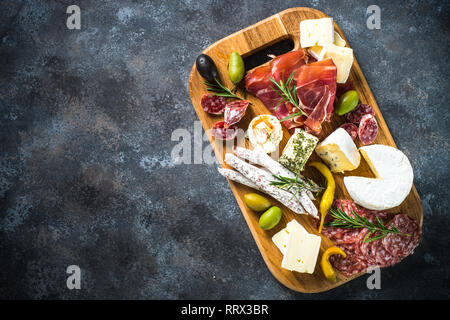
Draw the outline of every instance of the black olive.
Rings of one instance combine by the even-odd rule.
[[[204,54],[201,54],[197,57],[196,62],[196,67],[200,75],[204,78],[209,82],[214,83],[216,78],[218,78],[218,73],[217,68],[213,60],[208,55]]]

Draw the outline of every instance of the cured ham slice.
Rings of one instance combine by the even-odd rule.
[[[271,63],[272,67],[271,70],[273,78],[279,83],[282,78],[284,73],[284,82],[288,79],[292,72],[294,72],[294,78],[296,78],[299,68],[306,63],[306,54],[304,50],[298,50],[296,51],[291,51],[287,53],[273,59]]]
[[[279,56],[274,59],[267,65],[256,68],[247,74],[245,78],[245,85],[248,92],[258,97],[271,112],[279,119],[284,118],[298,111],[294,106],[288,103],[284,102],[282,98],[273,89],[273,85],[270,81],[269,76],[278,82],[282,79],[284,72],[284,81],[288,78],[293,71],[295,76],[299,68],[306,63],[307,59],[305,51],[301,48],[300,50],[292,51]],[[304,120],[297,117],[281,122],[285,127],[289,129],[303,125]]]
[[[308,114],[308,118],[305,123],[313,132],[318,133],[321,131],[321,124],[324,120],[329,121],[334,109],[334,102],[336,91],[336,83],[337,69],[331,58],[301,66],[298,72],[296,92],[304,111]]]
[[[245,83],[247,91],[259,98],[270,111],[280,120],[295,113],[298,113],[298,109],[290,103],[284,101],[274,89],[272,84],[269,79],[269,76],[279,83],[283,78],[284,73],[284,82],[293,73],[297,82],[296,89],[296,93],[300,100],[302,109],[307,115],[297,116],[281,122],[288,129],[303,126],[310,132],[317,133],[321,132],[321,122],[330,120],[333,109],[334,100],[336,92],[336,81],[337,69],[331,59],[327,59],[309,64],[306,64],[308,58],[304,50],[300,50],[292,51],[275,58],[267,65],[259,67],[248,73],[245,78]]]

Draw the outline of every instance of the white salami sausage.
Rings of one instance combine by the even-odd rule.
[[[300,203],[296,198],[293,198],[291,193],[270,185],[271,174],[248,163],[240,159],[231,153],[227,153],[225,156],[225,161],[231,166],[238,171],[244,176],[255,184],[259,187],[261,191],[267,193],[297,214],[305,214],[306,212]]]
[[[295,179],[296,175],[287,169],[264,152],[257,150],[250,150],[245,148],[239,147],[235,147],[233,150],[236,155],[249,161],[262,166],[268,169],[272,174],[277,175],[285,176],[289,178]],[[307,192],[303,191],[297,194],[299,200],[306,211],[314,217],[318,217],[318,211]]]

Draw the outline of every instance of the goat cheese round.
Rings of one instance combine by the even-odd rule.
[[[277,150],[282,139],[283,133],[281,124],[275,116],[271,115],[264,114],[256,117],[250,122],[249,127],[247,132],[250,143],[252,148],[261,150],[266,153],[271,153]]]

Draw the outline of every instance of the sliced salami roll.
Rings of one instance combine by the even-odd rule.
[[[370,114],[365,114],[361,119],[358,130],[358,134],[359,138],[362,143],[362,144],[367,145],[373,143],[377,135],[378,131],[378,125],[376,120],[374,116]]]
[[[297,214],[305,214],[306,212],[300,203],[296,198],[293,198],[291,193],[287,192],[276,187],[270,185],[271,178],[271,174],[248,163],[240,159],[234,155],[230,153],[225,153],[225,161],[231,166],[238,171],[245,177],[258,186],[262,192],[267,193]]]
[[[238,123],[242,118],[245,114],[247,108],[249,104],[249,102],[245,100],[238,100],[240,101],[236,101],[226,104],[224,112],[224,118],[225,124],[229,126]]]
[[[373,108],[370,105],[366,104],[358,104],[355,109],[345,115],[347,120],[350,122],[354,123],[358,126],[360,122],[362,117],[367,114],[375,115]]]
[[[347,131],[353,140],[355,140],[358,134],[358,127],[353,123],[352,123],[348,122],[350,123],[345,123],[340,126],[340,128],[342,128]]]
[[[412,253],[415,247],[419,244],[421,237],[421,228],[415,221],[405,214],[397,214],[391,221],[389,224],[389,228],[393,226],[401,232],[408,235],[391,234],[392,233],[383,238],[383,244],[388,252],[395,256],[401,257],[405,257]]]
[[[339,255],[334,255],[329,258],[334,267],[346,276],[351,276],[362,272],[367,269],[368,265],[366,261],[362,259],[357,255],[353,252],[352,247],[340,246],[347,255],[346,259]]]
[[[204,94],[201,99],[201,105],[204,111],[205,111],[211,114],[220,114],[224,113],[225,108],[226,104],[226,99],[223,97],[218,96],[211,94]]]
[[[234,139],[237,135],[238,132],[236,127],[234,125],[227,127],[225,127],[225,123],[224,121],[220,121],[215,124],[212,128],[212,134],[216,139],[223,140],[230,140]]]

